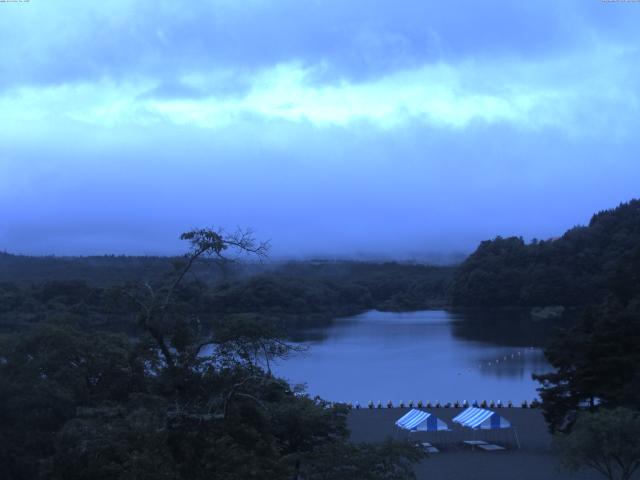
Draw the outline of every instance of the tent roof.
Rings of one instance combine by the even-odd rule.
[[[471,407],[465,410],[453,419],[454,422],[466,427],[477,429],[489,429],[508,428],[511,426],[510,422],[495,412],[481,408]]]
[[[395,422],[396,426],[408,430],[431,431],[448,430],[447,424],[430,413],[416,409],[412,409]]]

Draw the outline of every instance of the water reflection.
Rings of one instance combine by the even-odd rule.
[[[533,320],[528,310],[519,309],[503,310],[478,310],[464,310],[447,312],[452,321],[453,335],[461,339],[466,339],[504,346],[519,346],[526,345],[541,348],[545,347],[556,328],[566,327],[572,321],[572,317],[568,314],[561,320]]]
[[[507,313],[426,311],[406,313],[385,313],[374,311],[357,316],[338,320],[327,328],[310,330],[302,343],[309,347],[306,353],[277,364],[277,372],[295,383],[307,383],[309,392],[336,401],[414,401],[493,400],[512,401],[530,400],[536,396],[537,383],[531,379],[531,373],[542,373],[550,370],[540,347],[546,343],[553,324],[535,323],[528,319]]]

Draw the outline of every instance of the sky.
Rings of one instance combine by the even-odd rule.
[[[251,228],[257,238],[270,241],[273,258],[309,256],[416,259],[473,251],[479,241],[499,235],[549,239],[576,225],[587,223],[592,214],[640,195],[640,2],[585,0],[446,0],[328,0],[104,1],[33,0],[0,3],[0,251],[30,254],[175,254],[184,250],[178,234],[195,227]]]

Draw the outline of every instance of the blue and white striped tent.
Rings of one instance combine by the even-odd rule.
[[[439,419],[432,414],[427,412],[415,409],[412,409],[395,422],[395,425],[400,428],[411,431],[445,431],[449,430],[448,425],[443,421]]]
[[[489,410],[473,407],[469,407],[453,419],[453,422],[457,423],[465,427],[476,429],[489,430],[496,429],[511,428],[511,423],[497,413]]]

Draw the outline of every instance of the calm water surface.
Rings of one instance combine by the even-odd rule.
[[[309,393],[334,401],[357,402],[364,404],[370,400],[386,402],[413,401],[497,400],[519,402],[537,397],[537,383],[531,379],[531,374],[549,372],[551,368],[544,358],[541,347],[545,345],[553,326],[547,323],[532,322],[528,316],[511,313],[455,313],[444,311],[425,311],[405,313],[394,313],[371,311],[357,316],[337,320],[328,328],[305,331],[301,343],[308,347],[308,351],[276,364],[276,373],[295,383],[306,383]]]

